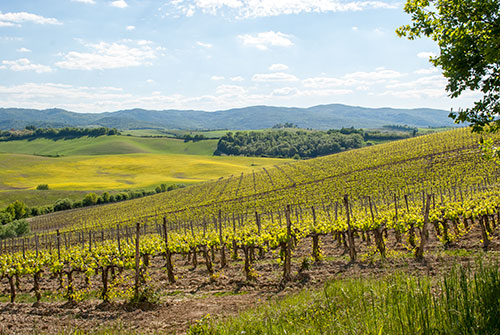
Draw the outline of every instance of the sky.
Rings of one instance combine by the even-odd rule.
[[[378,0],[182,0],[162,1],[136,0],[0,0],[0,107],[35,108],[61,108],[76,112],[101,112],[137,108],[162,110],[167,109],[194,109],[211,111],[257,105],[307,107],[323,104],[338,103],[368,107],[416,108],[425,107],[449,110],[470,106],[478,96],[471,92],[457,99],[450,99],[445,89],[446,81],[441,72],[429,63],[429,57],[439,52],[436,43],[426,38],[412,41],[397,36],[395,31],[399,26],[410,23],[410,16],[403,11],[404,1]]]

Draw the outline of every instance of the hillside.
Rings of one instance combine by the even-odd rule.
[[[129,136],[116,136],[84,137],[73,139],[61,139],[57,140],[45,139],[6,141],[0,141],[0,153],[10,153],[49,156],[99,155],[147,153],[154,154],[181,154],[211,156],[217,147],[217,140],[208,140],[196,142],[185,142],[179,139],[163,138],[145,138]]]
[[[444,195],[449,196],[450,188],[463,187],[465,191],[469,186],[479,184],[496,177],[498,168],[491,162],[484,160],[478,147],[479,136],[472,134],[468,128],[456,130],[373,146],[314,159],[277,165],[273,168],[255,168],[253,172],[237,175],[171,192],[125,203],[104,206],[79,211],[77,222],[71,213],[58,213],[51,216],[51,225],[66,226],[71,222],[73,229],[106,224],[106,217],[113,218],[113,222],[133,223],[138,219],[175,212],[178,220],[183,217],[187,220],[193,216],[199,220],[205,215],[210,216],[219,209],[227,213],[253,211],[257,208],[264,210],[278,210],[289,204],[299,204],[308,206],[341,202],[344,194],[348,194],[356,200],[369,196],[383,202],[394,193],[411,195],[413,201],[418,201],[421,192],[438,188]],[[33,229],[42,229],[44,219],[33,218]]]
[[[31,304],[36,300],[53,311],[53,328],[84,326],[120,334],[119,321],[151,333],[163,332],[167,329],[184,332],[191,326],[192,333],[251,333],[255,329],[271,329],[275,323],[282,329],[301,327],[296,333],[306,333],[314,323],[318,334],[337,325],[339,311],[350,309],[339,329],[353,329],[353,333],[381,333],[380,319],[390,308],[392,319],[402,318],[403,322],[386,323],[396,335],[414,325],[414,315],[430,306],[439,311],[432,319],[424,315],[418,324],[439,324],[452,306],[466,298],[477,302],[474,314],[479,321],[484,311],[483,300],[498,291],[498,264],[489,262],[497,259],[500,248],[497,211],[500,206],[497,165],[485,159],[478,145],[479,136],[463,128],[340,153],[306,161],[290,162],[264,168],[252,166],[246,172],[168,192],[123,202],[69,210],[29,219],[33,234],[0,242],[0,270],[9,281],[3,280],[6,293],[0,294],[0,301],[10,301],[25,321],[19,327],[26,330],[33,321]],[[253,315],[242,313],[235,321],[219,319],[298,289],[309,294],[294,296]],[[68,307],[76,313],[86,313],[93,322],[84,324],[74,317],[60,322],[62,315],[68,315]],[[132,317],[139,297],[147,311],[140,310],[141,317]],[[433,284],[438,274],[447,274],[443,286]],[[15,288],[14,273],[25,283],[36,283]],[[152,170],[142,171],[148,176],[161,162],[148,159]],[[369,319],[363,311],[371,308],[381,313]],[[343,286],[333,292],[328,284],[331,279]],[[400,303],[405,303],[407,314],[401,318]],[[363,279],[345,282],[338,279],[353,277]],[[470,315],[471,308],[463,307],[461,314]],[[352,323],[354,314],[364,328]],[[500,302],[487,298],[496,309]],[[14,306],[15,299],[27,308]],[[57,286],[61,276],[66,286]],[[105,156],[92,156],[96,159],[110,159]],[[67,302],[58,309],[61,298]],[[456,323],[446,320],[446,327]],[[369,328],[362,320],[370,320]]]
[[[290,122],[302,128],[325,129],[346,127],[365,128],[372,128],[395,124],[404,124],[414,127],[429,127],[454,126],[453,121],[448,117],[449,111],[424,108],[416,109],[370,108],[337,104],[315,106],[308,108],[296,108],[261,106],[256,106],[211,112],[187,110],[165,110],[159,111],[136,109],[102,113],[76,113],[58,109],[36,110],[32,109],[0,108],[0,129],[23,128],[28,125],[34,125],[38,127],[51,127],[74,126],[82,127],[99,126],[122,129],[139,128],[198,129],[230,129],[241,130],[269,128],[278,123]]]

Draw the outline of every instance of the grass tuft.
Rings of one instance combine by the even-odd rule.
[[[497,263],[490,261],[484,262],[480,260],[468,267],[456,266],[444,276],[438,279],[427,277],[417,277],[402,273],[394,274],[382,279],[349,279],[333,281],[324,286],[323,290],[305,291],[260,308],[242,313],[238,316],[225,320],[218,320],[208,317],[203,318],[190,328],[189,334],[377,334],[500,334],[500,276]]]

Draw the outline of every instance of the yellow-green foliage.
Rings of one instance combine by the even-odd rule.
[[[0,190],[19,189],[34,189],[40,183],[48,184],[52,190],[93,190],[133,188],[150,186],[165,182],[180,183],[195,183],[243,172],[251,172],[253,166],[269,166],[284,160],[276,159],[237,157],[214,157],[176,154],[139,154],[84,156],[54,157],[44,157],[14,154],[0,154]]]

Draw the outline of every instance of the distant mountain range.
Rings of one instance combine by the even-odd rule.
[[[71,126],[80,127],[101,126],[122,129],[145,128],[190,129],[240,129],[240,130],[269,128],[276,124],[290,122],[302,128],[327,129],[346,127],[367,128],[374,128],[386,125],[406,125],[416,127],[431,127],[454,126],[453,121],[448,117],[449,111],[425,108],[411,109],[377,108],[368,108],[338,104],[317,105],[309,108],[297,108],[262,106],[255,106],[211,112],[192,110],[153,110],[135,109],[101,113],[77,113],[59,109],[49,109],[43,110],[12,108],[0,108],[0,129],[6,130],[23,128],[28,125],[33,125],[39,127],[60,127]]]

